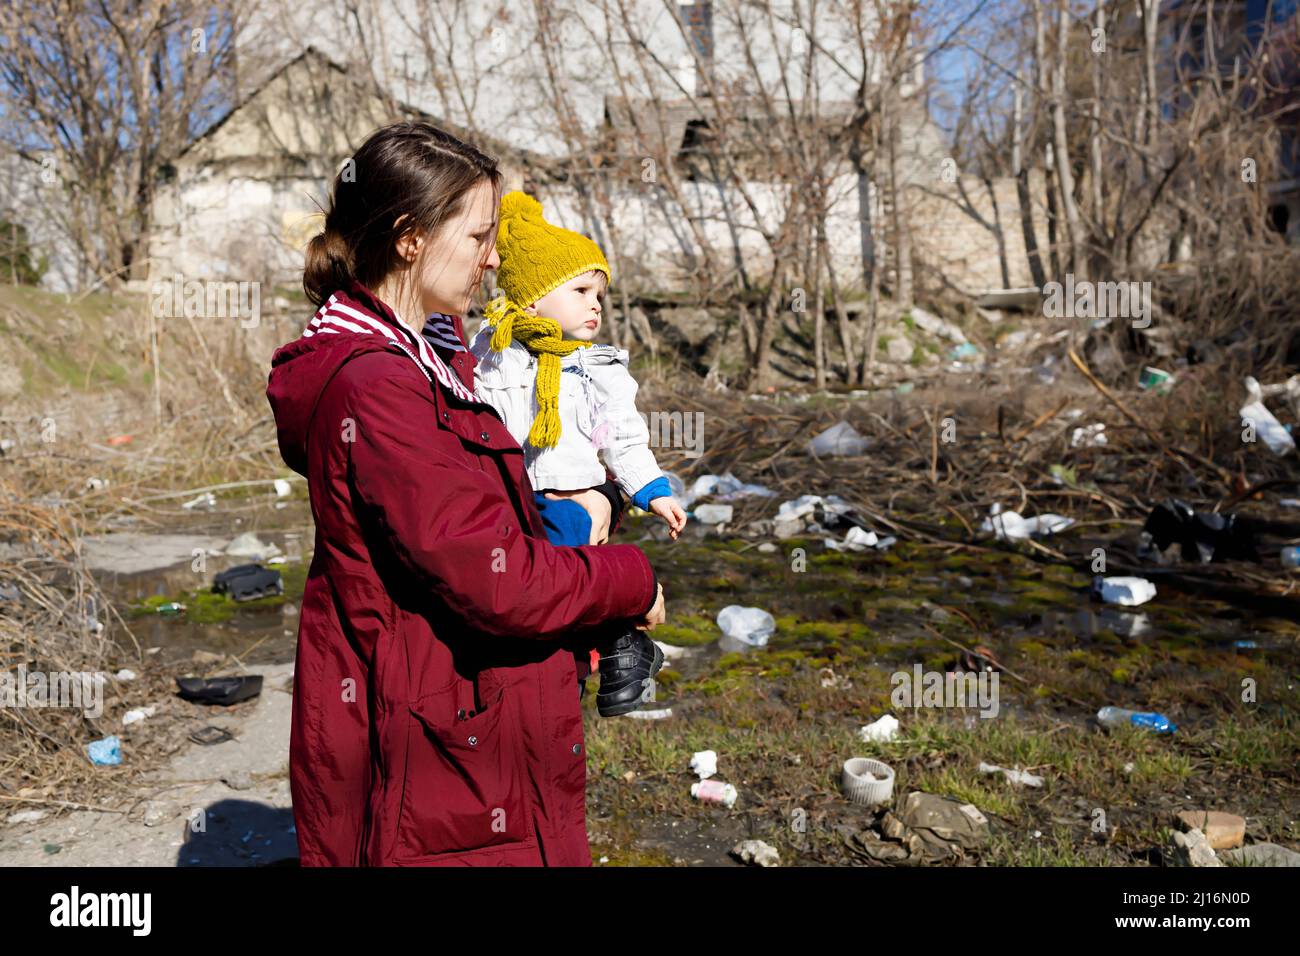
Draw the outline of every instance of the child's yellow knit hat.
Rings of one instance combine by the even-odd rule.
[[[610,279],[610,268],[598,245],[586,236],[546,223],[540,202],[523,192],[513,191],[502,197],[496,248],[501,261],[496,282],[502,293],[485,308],[484,318],[494,330],[489,344],[495,351],[505,350],[515,339],[539,358],[536,390],[539,412],[529,432],[528,443],[537,449],[557,445],[561,430],[558,406],[560,358],[581,347],[588,347],[593,343],[577,340],[564,340],[557,320],[528,314],[523,310],[568,281],[589,271],[601,271]]]
[[[576,276],[594,270],[604,272],[607,279],[611,278],[610,268],[599,246],[588,237],[546,222],[540,202],[524,192],[514,191],[503,196],[500,208],[500,222],[496,246],[501,263],[497,273],[497,284],[505,296],[521,308],[525,308]]]

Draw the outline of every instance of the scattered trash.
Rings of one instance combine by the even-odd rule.
[[[277,496],[282,498],[290,496],[292,492],[292,485],[287,479],[275,479],[273,483],[275,491]]]
[[[269,596],[282,595],[284,591],[282,577],[278,571],[268,569],[256,564],[248,564],[234,567],[217,575],[212,586],[213,593],[228,593],[234,601],[247,601]]]
[[[236,739],[227,730],[211,725],[198,729],[189,735],[189,739],[201,745],[209,746],[230,741]]]
[[[1092,594],[1106,603],[1128,607],[1144,605],[1156,595],[1155,585],[1143,578],[1128,576],[1105,577],[1095,576],[1092,585]]]
[[[1199,829],[1193,829],[1185,833],[1176,831],[1171,834],[1170,843],[1165,855],[1167,864],[1172,866],[1191,867],[1221,867],[1225,865],[1222,861],[1218,860],[1204,834]]]
[[[17,601],[21,599],[21,591],[16,585],[0,585],[0,600],[7,601]]]
[[[984,762],[980,762],[977,769],[980,773],[987,774],[1002,773],[1011,783],[1036,788],[1042,787],[1043,783],[1042,777],[1017,769],[1004,768]]]
[[[887,714],[872,723],[864,726],[858,731],[858,739],[864,742],[883,743],[891,742],[897,739],[900,729],[900,723],[893,715]]]
[[[951,360],[958,361],[964,361],[977,359],[980,355],[980,351],[976,346],[969,342],[964,342],[949,351],[948,356]]]
[[[157,613],[163,616],[176,616],[183,613],[187,610],[187,606],[181,603],[173,601],[157,606]]]
[[[734,510],[733,506],[729,504],[703,504],[695,506],[693,510],[693,516],[700,522],[707,525],[718,524],[725,524],[731,521]]]
[[[880,819],[879,834],[869,829],[859,832],[846,832],[846,827],[837,828],[844,837],[849,850],[879,862],[938,863],[964,859],[967,850],[975,849],[987,840],[989,833],[987,818],[973,805],[961,803],[955,799],[915,791],[908,794],[901,812],[886,811]]]
[[[1261,386],[1254,378],[1248,376],[1245,380],[1247,395],[1247,403],[1241,407],[1239,414],[1243,425],[1250,425],[1274,454],[1283,456],[1295,450],[1295,441],[1287,430],[1263,404]]]
[[[673,713],[671,708],[664,708],[660,709],[638,710],[629,712],[626,716],[631,718],[645,720],[657,720],[671,718]]]
[[[105,443],[112,448],[131,443],[134,439],[134,435],[124,434],[108,438]]]
[[[261,675],[245,675],[208,678],[175,678],[181,698],[194,703],[226,706],[256,697],[261,693],[263,679]]]
[[[912,393],[914,389],[914,384],[910,382],[904,382],[895,387],[895,394],[902,396]]]
[[[824,688],[846,690],[852,687],[852,682],[850,678],[837,676],[831,667],[823,667],[819,672],[820,686]]]
[[[1183,830],[1197,829],[1202,832],[1211,848],[1215,850],[1231,849],[1242,846],[1244,841],[1246,820],[1237,815],[1220,811],[1184,810],[1176,813],[1175,820]]]
[[[1165,715],[1155,712],[1138,712],[1112,706],[1105,706],[1100,709],[1095,717],[1102,726],[1113,728],[1131,726],[1145,728],[1157,733],[1174,733],[1178,729]]]
[[[882,538],[878,537],[874,531],[866,531],[860,527],[854,526],[849,529],[842,543],[831,538],[822,539],[825,547],[837,551],[847,551],[862,552],[870,549],[884,551],[897,542],[896,537],[888,536]]]
[[[1175,383],[1175,379],[1172,374],[1157,368],[1148,366],[1143,369],[1137,386],[1141,389],[1153,391],[1156,395],[1164,395],[1168,393]]]
[[[137,676],[135,672],[129,669],[123,668],[114,675],[115,679],[122,681],[128,681],[135,680]]]
[[[244,532],[229,543],[224,550],[227,556],[250,558],[257,561],[275,557],[281,554],[281,549],[274,545],[263,542],[252,532]]]
[[[1236,560],[1259,560],[1253,533],[1235,514],[1197,513],[1185,502],[1176,498],[1169,498],[1151,510],[1144,525],[1138,554],[1142,558],[1163,557],[1163,552],[1175,543],[1179,545],[1182,561],[1201,562]]]
[[[659,641],[653,642],[657,645],[663,654],[666,661],[670,661],[688,656],[693,652],[691,648],[667,644]]]
[[[673,495],[684,508],[688,508],[695,500],[707,496],[723,501],[749,496],[770,497],[776,493],[761,485],[743,483],[729,471],[721,476],[710,474],[697,477],[688,491],[678,476],[671,472],[665,472]]]
[[[1300,499],[1288,498],[1283,498],[1278,501],[1278,506],[1289,508],[1300,508]]]
[[[53,855],[61,852],[62,846],[58,844],[47,843],[43,845],[43,851],[48,855]]]
[[[869,758],[854,757],[846,761],[842,769],[841,788],[844,796],[854,803],[863,806],[875,806],[889,801],[892,796],[895,774],[892,768],[880,761]]]
[[[1108,444],[1107,437],[1104,432],[1106,427],[1104,423],[1095,423],[1095,424],[1074,429],[1071,436],[1071,448],[1104,446]]]
[[[89,743],[87,749],[89,758],[94,765],[105,766],[121,765],[122,757],[119,738],[115,736],[109,736]]]
[[[124,714],[122,722],[124,727],[144,720],[149,717],[153,716],[156,710],[154,706],[129,710]]]
[[[691,770],[699,776],[701,780],[707,779],[717,773],[717,755],[715,751],[707,750],[694,753],[689,765]]]
[[[778,538],[788,538],[810,531],[823,531],[830,526],[836,526],[850,519],[854,508],[836,494],[823,497],[815,495],[804,495],[782,503],[773,519],[774,532]]]
[[[747,645],[759,647],[766,645],[775,630],[775,621],[771,614],[757,607],[745,607],[737,605],[728,605],[718,613],[716,621],[725,636]]]
[[[210,492],[205,492],[190,500],[182,504],[181,507],[186,510],[194,510],[200,508],[210,510],[215,508],[217,503],[215,496]]]
[[[1284,567],[1295,569],[1300,568],[1300,547],[1294,546],[1283,547],[1280,553],[1281,562]]]
[[[713,779],[710,779],[691,784],[690,795],[702,803],[716,804],[729,808],[733,807],[738,797],[738,792],[732,784]]]
[[[760,840],[745,840],[735,846],[730,852],[742,862],[763,867],[776,867],[780,866],[779,853],[775,848]]]
[[[806,446],[808,453],[817,457],[850,456],[864,455],[874,442],[860,434],[846,421],[840,421],[813,438]]]
[[[41,810],[25,810],[11,814],[8,818],[8,823],[12,825],[37,822],[47,816],[47,811]]]
[[[1021,540],[1033,536],[1049,536],[1070,527],[1075,523],[1073,519],[1050,513],[1029,518],[1025,518],[1015,511],[1003,511],[1001,503],[995,503],[990,509],[990,517],[985,519],[979,528],[983,532],[994,531],[997,540]]]
[[[108,487],[110,481],[96,477],[92,477],[87,479],[85,486],[86,491],[97,491]]]
[[[912,322],[915,326],[930,335],[942,337],[956,343],[962,343],[966,341],[964,333],[959,327],[921,308],[913,306],[909,311]]]
[[[1279,845],[1266,842],[1224,851],[1220,859],[1232,866],[1274,867],[1300,867],[1300,853]]]

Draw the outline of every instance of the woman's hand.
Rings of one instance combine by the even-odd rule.
[[[608,538],[612,511],[609,499],[597,489],[582,489],[584,490],[546,492],[545,497],[550,500],[572,499],[578,502],[590,515],[592,525],[589,544],[595,545],[604,544]]]
[[[663,496],[651,500],[649,504],[649,510],[663,518],[670,528],[670,537],[676,540],[687,521],[686,512],[672,496]]]
[[[665,605],[662,585],[660,584],[657,591],[656,601],[648,614],[644,618],[642,623],[635,625],[636,629],[651,630],[657,625],[665,623],[666,617]]]

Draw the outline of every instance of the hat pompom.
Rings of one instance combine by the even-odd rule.
[[[521,191],[513,191],[503,196],[500,209],[501,219],[520,218],[532,220],[543,220],[543,210],[539,201],[526,193]]]

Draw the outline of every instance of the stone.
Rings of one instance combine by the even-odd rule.
[[[900,334],[892,334],[886,345],[886,355],[889,361],[897,363],[904,363],[910,361],[914,350],[913,344],[907,336]]]
[[[1236,848],[1243,845],[1245,832],[1245,819],[1239,816],[1221,811],[1184,810],[1177,813],[1176,818],[1182,830],[1198,829],[1203,833],[1211,848],[1215,850]]]
[[[692,348],[700,346],[718,332],[718,320],[710,313],[703,308],[687,307],[683,308],[666,308],[659,311],[656,317],[658,321],[671,328]]]
[[[154,827],[166,822],[175,816],[175,808],[166,804],[155,801],[150,801],[145,805],[143,821],[145,826]]]
[[[1170,844],[1166,854],[1167,863],[1172,866],[1193,867],[1221,867],[1225,865],[1222,861],[1218,860],[1203,833],[1198,829],[1193,828],[1185,833],[1176,831],[1171,835]]]
[[[244,790],[251,789],[253,785],[253,781],[251,776],[246,770],[236,770],[223,777],[223,782],[232,789],[237,790]]]
[[[1285,867],[1300,867],[1300,853],[1279,845],[1270,843],[1260,843],[1225,851],[1221,858],[1230,865],[1237,866]]]

